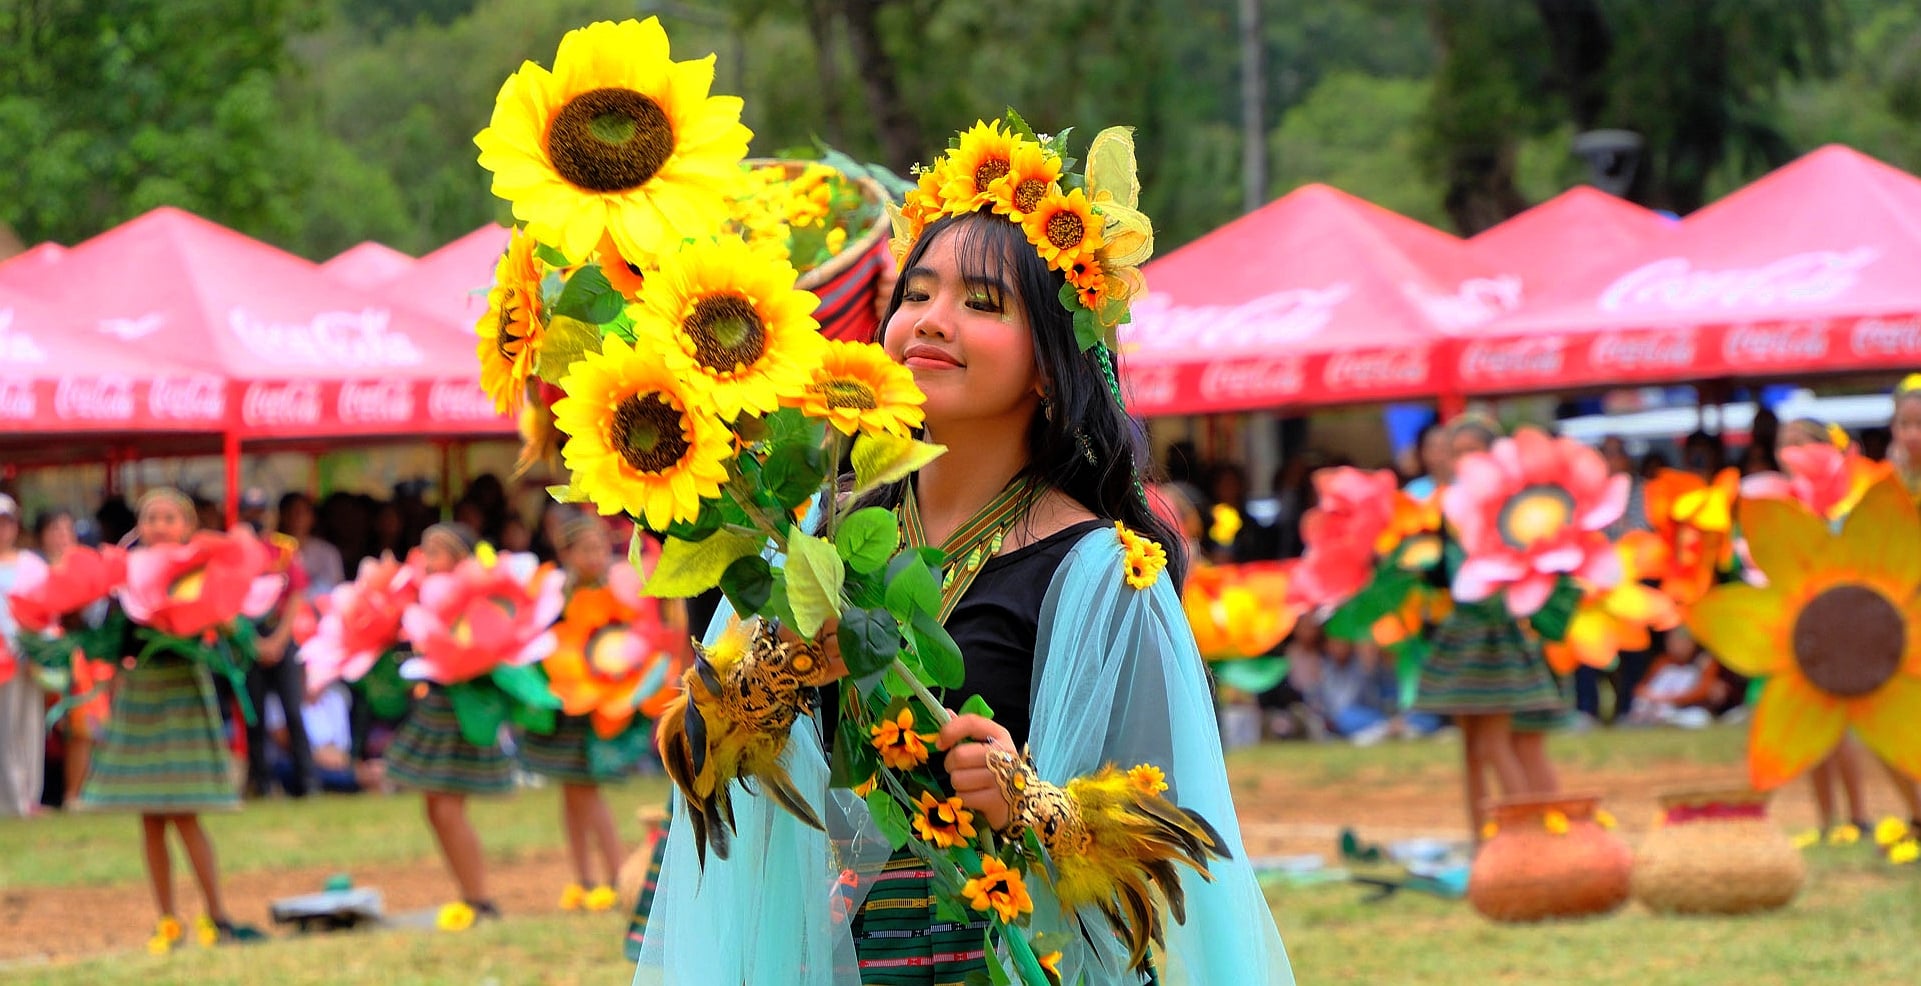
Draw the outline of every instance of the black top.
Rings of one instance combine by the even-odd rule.
[[[1085,535],[1112,522],[1090,519],[987,561],[945,625],[964,658],[966,681],[953,707],[976,693],[993,709],[995,721],[1008,730],[1017,746],[1025,745],[1030,727],[1031,699],[1037,647],[1038,620],[1047,589],[1068,552]]]

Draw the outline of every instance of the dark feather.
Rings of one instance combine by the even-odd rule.
[[[706,657],[704,651],[696,646],[694,650],[693,669],[710,695],[718,695],[722,690],[721,680],[717,670]]]
[[[1199,813],[1183,808],[1181,811],[1190,822],[1204,833],[1207,839],[1207,848],[1214,855],[1224,859],[1233,858],[1221,834]]]
[[[1165,859],[1150,859],[1142,863],[1167,901],[1170,912],[1178,924],[1185,924],[1186,918],[1184,891],[1181,885],[1178,873],[1171,862]]]
[[[730,857],[731,837],[735,827],[731,805],[724,788],[717,790],[715,799],[719,812],[717,823],[712,825],[710,830],[713,849],[717,858],[724,860]]]
[[[762,776],[768,792],[784,807],[799,820],[815,829],[825,831],[823,823],[802,795],[793,785],[790,778],[783,775]]]
[[[686,705],[683,720],[684,741],[689,751],[689,761],[692,767],[690,780],[704,770],[709,749],[706,722],[697,705],[690,700]]]
[[[697,851],[697,858],[704,871],[704,862],[706,857],[708,842],[708,827],[703,806],[697,803],[690,802],[688,812],[693,828]],[[721,857],[725,857],[725,853],[720,853]]]

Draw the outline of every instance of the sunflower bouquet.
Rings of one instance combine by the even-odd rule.
[[[735,196],[729,227],[760,254],[787,259],[799,272],[802,287],[815,288],[836,266],[833,261],[844,256],[858,256],[878,246],[889,230],[884,206],[896,195],[903,194],[911,187],[879,165],[861,164],[844,154],[823,145],[790,153],[777,160],[743,162],[743,189]]]

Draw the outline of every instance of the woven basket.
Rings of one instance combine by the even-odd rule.
[[[825,262],[801,274],[795,286],[819,295],[820,301],[814,315],[825,337],[862,342],[873,340],[877,323],[874,313],[877,286],[884,267],[892,262],[888,241],[891,233],[891,223],[883,212],[866,230],[850,237],[843,249]],[[751,167],[782,166],[791,178],[818,162],[777,159],[750,159],[745,163]],[[861,179],[856,183],[869,203],[882,203],[888,199],[886,190],[873,179]]]
[[[1663,821],[1644,838],[1636,853],[1633,889],[1635,899],[1656,912],[1692,914],[1747,914],[1779,908],[1792,901],[1805,881],[1805,866],[1800,853],[1767,816],[1767,794],[1745,790],[1683,792],[1662,796]]]
[[[1481,914],[1495,921],[1519,923],[1599,915],[1613,911],[1628,901],[1633,855],[1626,845],[1596,819],[1598,797],[1589,795],[1560,795],[1499,801],[1492,806],[1493,835],[1482,846],[1471,871],[1467,897]]]

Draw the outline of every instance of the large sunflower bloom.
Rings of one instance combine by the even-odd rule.
[[[1767,575],[1768,586],[1728,585],[1715,588],[1696,604],[1687,622],[1691,630],[1720,661],[1741,675],[1769,678],[1754,715],[1749,744],[1750,782],[1759,790],[1776,788],[1826,757],[1850,727],[1886,762],[1911,776],[1921,776],[1921,517],[1896,480],[1888,479],[1870,487],[1836,536],[1824,520],[1796,502],[1773,500],[1744,500],[1738,513],[1757,565]]]
[[[476,136],[480,164],[494,174],[492,191],[507,200],[535,237],[571,258],[586,257],[606,230],[624,257],[661,253],[686,235],[709,232],[723,223],[751,133],[739,120],[743,102],[737,97],[708,96],[714,73],[714,57],[678,63],[670,59],[668,37],[655,17],[645,21],[599,22],[570,32],[560,41],[552,73],[528,61],[501,86],[489,126]]]
[[[718,497],[733,448],[727,431],[698,392],[681,382],[654,354],[636,352],[615,334],[604,338],[602,351],[577,360],[560,385],[567,395],[554,404],[555,425],[570,437],[562,453],[576,492],[588,497],[603,515],[624,511],[643,520],[649,529],[664,530],[671,522],[696,520],[702,500]]]
[[[1072,268],[1093,257],[1102,244],[1100,229],[1102,221],[1094,215],[1092,206],[1080,189],[1073,189],[1064,194],[1057,191],[1046,196],[1022,221],[1028,238],[1051,269],[1062,270]]]
[[[797,399],[810,380],[820,357],[822,339],[812,313],[819,301],[814,294],[793,288],[797,275],[788,263],[758,255],[743,242],[732,237],[689,244],[664,259],[659,270],[647,279],[634,314],[636,331],[656,344],[667,369],[705,392],[723,419],[731,420],[742,412],[765,413],[777,409],[782,398]]]
[[[524,400],[527,382],[534,372],[543,323],[541,307],[541,265],[535,256],[535,239],[517,228],[511,235],[508,246],[498,262],[486,312],[475,325],[482,388],[493,400],[500,413],[516,413]]]
[[[941,200],[946,214],[959,215],[971,212],[992,200],[991,186],[1011,171],[1012,156],[1017,146],[1029,143],[1010,130],[1001,130],[1000,120],[978,122],[959,136],[958,146],[947,154],[941,170]]]
[[[911,370],[893,362],[879,346],[836,340],[827,342],[821,359],[797,404],[806,416],[825,420],[846,435],[884,432],[903,435],[922,424],[925,396],[914,382]]]
[[[1051,194],[1057,192],[1063,161],[1040,145],[1022,140],[1013,147],[1008,160],[1009,172],[989,185],[988,190],[993,211],[1015,222],[1021,222]]]

